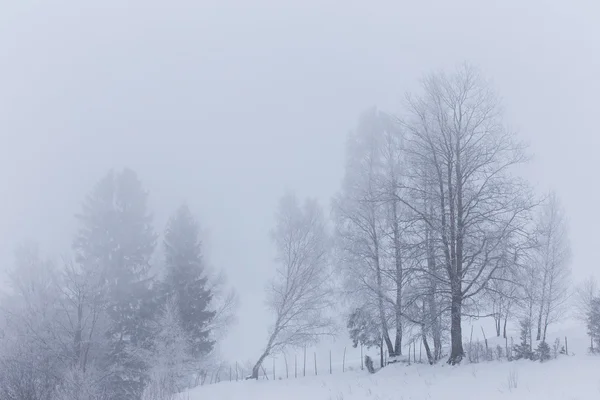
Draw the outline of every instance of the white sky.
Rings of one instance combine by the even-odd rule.
[[[207,249],[211,264],[224,268],[241,298],[238,324],[226,341],[225,356],[240,359],[255,358],[265,339],[264,285],[272,270],[273,251],[268,237],[276,201],[286,188],[319,198],[327,208],[343,174],[345,137],[363,110],[373,105],[392,112],[399,111],[405,91],[413,89],[421,75],[465,61],[478,65],[503,97],[508,122],[531,144],[534,160],[526,172],[541,189],[556,188],[569,214],[576,279],[598,271],[600,209],[597,188],[600,100],[600,1],[336,1],[316,0],[62,1],[0,0],[0,263],[10,263],[15,244],[27,237],[39,240],[44,250],[53,255],[68,251],[81,199],[110,167],[129,166],[137,171],[150,193],[158,231],[162,231],[168,214],[184,199],[195,210],[208,234]]]

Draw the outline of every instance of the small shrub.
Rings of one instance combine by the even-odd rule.
[[[504,354],[504,350],[501,345],[497,345],[496,350],[496,356],[498,360],[502,359],[504,357],[503,352]]]
[[[478,363],[482,360],[486,360],[488,355],[482,343],[478,341],[477,342],[464,345],[465,350],[466,348],[467,357],[470,363]]]
[[[494,353],[493,349],[489,348],[486,348],[485,353],[487,362],[488,361],[493,361],[494,359]]]
[[[374,364],[373,366],[373,361],[370,356],[366,355],[365,358],[365,365],[367,369],[371,374],[375,373]]]
[[[559,351],[560,347],[560,340],[561,339],[557,338],[554,343],[553,348],[553,355],[555,359],[558,358]]]
[[[520,321],[521,331],[521,336],[520,334],[521,342],[519,345],[514,346],[514,358],[518,360],[519,359],[527,359],[532,360],[535,358],[535,354],[531,350],[531,344],[529,341],[529,337],[531,329],[531,321],[524,319]]]
[[[540,360],[540,362],[544,362],[550,359],[551,357],[551,353],[550,355],[551,350],[549,345],[544,341],[541,341],[538,345],[537,349],[536,350],[536,358]]]

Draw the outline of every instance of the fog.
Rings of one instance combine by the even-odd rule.
[[[268,236],[278,198],[289,188],[301,196],[316,196],[327,209],[342,180],[346,134],[355,127],[359,114],[372,105],[392,113],[399,112],[406,92],[415,88],[420,78],[429,72],[450,68],[466,61],[478,67],[502,97],[507,121],[529,144],[533,158],[525,172],[541,192],[553,187],[567,210],[574,257],[572,265],[575,281],[596,272],[600,212],[597,185],[599,137],[597,115],[600,86],[600,4],[596,1],[437,1],[407,2],[385,1],[104,1],[100,2],[4,0],[0,4],[0,255],[3,266],[12,264],[14,246],[27,237],[39,241],[45,253],[56,257],[69,251],[76,222],[74,216],[88,190],[111,168],[130,167],[136,171],[149,193],[156,231],[162,231],[169,215],[184,200],[197,215],[205,233],[205,254],[211,265],[225,270],[240,299],[237,322],[221,347],[225,358],[255,359],[263,345],[269,316],[264,309],[264,286],[272,274],[274,251]]]

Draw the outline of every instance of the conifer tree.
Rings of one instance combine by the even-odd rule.
[[[181,324],[189,339],[192,355],[197,358],[211,351],[214,344],[210,337],[208,326],[216,314],[210,309],[212,294],[207,285],[208,281],[202,258],[201,243],[198,223],[187,206],[183,204],[170,219],[165,233],[164,242],[166,272],[163,287],[164,298],[173,298],[175,302]]]
[[[151,223],[152,218],[147,210],[147,195],[135,173],[130,168],[117,173],[110,171],[96,186],[83,203],[83,210],[78,216],[80,227],[73,244],[76,259],[84,273],[101,273],[103,285],[103,296],[108,323],[106,334],[109,349],[102,362],[103,368],[109,373],[108,388],[115,398],[140,398],[145,381],[148,366],[145,361],[144,350],[149,344],[151,333],[150,324],[153,318],[152,287],[148,272],[150,258],[154,250],[156,239]]]

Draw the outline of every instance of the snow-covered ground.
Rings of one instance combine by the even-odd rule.
[[[600,399],[600,357],[587,355],[586,351],[587,343],[583,329],[562,331],[560,337],[569,336],[569,356],[562,356],[544,363],[523,360],[514,362],[498,361],[469,364],[454,367],[441,363],[435,366],[420,364],[406,365],[402,364],[390,365],[372,375],[360,370],[294,379],[227,382],[197,388],[185,394],[184,399],[195,400],[213,399],[224,400],[252,399],[269,400],[435,400],[507,399],[580,400]]]

